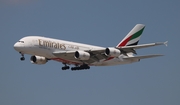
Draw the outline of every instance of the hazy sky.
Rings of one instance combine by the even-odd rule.
[[[135,0],[0,0],[0,45],[1,49],[0,62],[0,105],[180,105],[180,55],[180,41],[179,43],[180,35],[180,30],[179,26],[180,22],[180,0],[159,0],[153,1]],[[168,47],[160,46],[139,50],[137,51],[138,55],[155,54],[163,54],[166,56],[151,59],[141,60],[141,62],[131,64],[105,67],[93,67],[89,70],[79,71],[73,71],[69,70],[65,71],[61,71],[62,63],[51,61],[44,65],[36,65],[30,63],[30,56],[26,55],[26,61],[19,61],[20,55],[14,50],[13,45],[21,38],[28,35],[37,35],[50,37],[96,45],[107,47],[112,46],[116,46],[124,37],[138,22],[146,25],[146,27],[140,41],[140,44],[165,41],[169,40]]]

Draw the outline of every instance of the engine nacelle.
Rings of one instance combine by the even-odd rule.
[[[45,57],[39,56],[31,56],[30,61],[31,59],[31,63],[36,64],[44,64],[48,61],[47,60]]]
[[[121,53],[121,51],[115,48],[106,48],[105,53],[106,56],[114,57],[118,57]]]
[[[91,55],[87,52],[81,51],[76,51],[74,56],[76,59],[83,60],[89,60],[90,56]]]

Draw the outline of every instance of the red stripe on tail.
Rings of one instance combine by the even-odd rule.
[[[133,35],[130,36],[121,43],[118,45],[118,47],[125,46],[131,38],[132,36]]]

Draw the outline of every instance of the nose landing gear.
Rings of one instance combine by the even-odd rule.
[[[25,59],[24,54],[20,52],[18,53],[20,53],[22,57],[19,59],[22,61],[26,60]]]
[[[25,60],[25,57],[21,57],[20,60],[23,61]]]

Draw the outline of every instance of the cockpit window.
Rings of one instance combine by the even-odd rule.
[[[17,41],[23,43],[25,42],[23,41]]]

